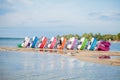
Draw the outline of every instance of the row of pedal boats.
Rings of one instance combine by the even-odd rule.
[[[85,37],[83,37],[79,40],[74,37],[73,37],[68,40],[64,37],[62,37],[58,40],[56,37],[52,37],[51,39],[46,38],[48,37],[43,36],[40,38],[39,38],[36,36],[35,35],[32,39],[28,37],[25,37],[25,39],[22,43],[18,44],[18,47],[21,48],[27,48],[29,47],[34,48],[49,49],[62,49],[73,50],[77,49],[78,50],[82,50],[86,49],[90,50],[105,51],[109,51],[111,43],[110,45],[110,42],[101,40],[99,41],[95,38],[94,37],[90,39],[92,40],[88,41]]]

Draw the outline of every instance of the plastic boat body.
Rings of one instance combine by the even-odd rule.
[[[82,37],[78,43],[77,49],[80,50],[78,49],[83,50],[85,48],[88,41],[87,40],[84,36],[83,39]]]
[[[104,47],[109,47],[111,45],[110,42],[106,41],[101,41],[100,44],[104,44],[106,46]]]
[[[110,48],[109,48],[111,44],[109,43],[111,42],[105,41],[99,41],[97,45],[96,50],[101,51],[109,51]]]
[[[59,49],[64,49],[66,42],[67,41],[66,38],[62,37],[61,37],[60,41],[57,47]]]
[[[57,41],[56,37],[52,37],[49,44],[48,43],[48,48],[51,49],[53,49],[54,48]]]
[[[87,49],[90,50],[94,50],[97,43],[97,39],[96,38],[92,38],[88,45]]]
[[[43,36],[40,41],[39,45],[37,46],[40,48],[44,48],[47,42],[47,38]]]
[[[70,38],[70,39],[68,43],[67,48],[68,50],[73,49],[74,49],[76,42],[76,41],[75,37],[74,37]]]
[[[18,45],[19,48],[25,48],[29,46],[30,44],[30,38],[29,37],[25,37],[25,39],[23,43],[19,44]]]
[[[36,44],[38,40],[37,36],[34,36],[32,41],[31,44],[31,48],[35,48]]]
[[[71,49],[75,49],[74,48],[76,44],[77,40],[75,39],[72,46],[71,45]]]

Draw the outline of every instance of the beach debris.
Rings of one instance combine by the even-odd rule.
[[[73,56],[75,55],[73,54],[75,53],[69,52],[66,54]]]
[[[98,56],[99,59],[110,59],[112,57],[105,55],[101,55],[103,56]]]

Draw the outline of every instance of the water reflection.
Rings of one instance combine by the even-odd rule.
[[[65,56],[61,56],[60,54],[53,54],[48,52],[44,53],[40,52],[41,53],[29,52],[31,53],[23,52],[25,53],[17,52],[11,52],[1,51],[0,54],[0,80],[60,80],[64,79],[71,80],[114,80],[119,80],[120,78],[120,67],[118,66],[112,66],[97,64],[85,62],[78,60],[77,60],[74,58],[69,57]]]

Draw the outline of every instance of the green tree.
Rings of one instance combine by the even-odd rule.
[[[75,34],[75,38],[79,40],[81,37],[77,34]]]
[[[119,40],[120,42],[120,33],[116,34],[117,35],[107,34],[101,35],[101,33],[94,34],[92,33],[85,33],[81,36],[80,36],[77,34],[70,34],[59,36],[61,35],[57,35],[57,39],[61,39],[59,38],[62,37],[62,36],[66,38],[67,40],[71,38],[71,37],[75,37],[76,39],[80,40],[81,37],[84,37],[88,39],[89,40],[93,37],[97,38],[97,40],[110,40],[108,39],[115,41],[115,40]]]
[[[59,35],[55,36],[57,37],[57,40],[59,40],[61,36]]]
[[[120,41],[120,33],[118,33],[117,36],[117,40]]]

